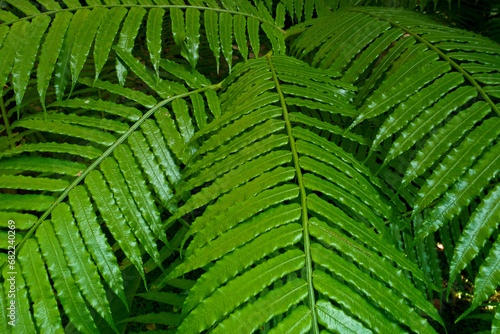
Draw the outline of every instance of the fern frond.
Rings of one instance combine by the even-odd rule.
[[[483,200],[474,212],[469,223],[465,228],[456,247],[452,262],[450,266],[450,282],[454,281],[457,275],[479,252],[484,246],[486,242],[498,225],[498,219],[500,202],[498,199],[500,192],[500,187],[498,184]],[[452,285],[450,283],[448,293]]]
[[[469,134],[461,143],[457,148],[452,150],[443,161],[439,168],[437,168],[424,186],[420,189],[414,211],[417,212],[437,198],[465,172],[471,166],[473,162],[482,152],[500,133],[500,119],[496,118],[492,118],[484,122]]]
[[[114,40],[119,28],[121,22],[127,13],[126,8],[115,7],[107,11],[106,15],[103,19],[103,23],[97,32],[95,39],[94,53],[95,69],[96,73],[94,78],[98,78],[102,69],[108,58]]]
[[[101,163],[101,169],[116,199],[118,205],[120,209],[138,241],[155,262],[161,267],[161,263],[154,236],[148,225],[147,225],[135,203],[130,193],[117,163],[113,158],[109,157]]]
[[[87,191],[81,186],[76,186],[69,194],[69,201],[83,238],[91,256],[96,264],[104,280],[119,298],[127,305],[125,295],[123,289],[123,281],[116,258],[113,254],[112,250],[107,240],[98,223],[97,218],[93,210]]]
[[[428,299],[435,298],[444,278],[435,242],[441,242],[451,271],[449,286],[464,267],[471,279],[476,274],[474,302],[463,318],[489,296],[498,284],[498,242],[492,242],[498,214],[498,192],[500,48],[485,37],[439,24],[422,14],[379,7],[349,7],[353,1],[293,0],[271,1],[196,0],[120,1],[115,0],[7,1],[0,14],[0,59],[1,112],[0,163],[0,248],[7,249],[7,221],[14,219],[19,240],[18,322],[25,332],[45,331],[122,332],[130,322],[159,324],[182,333],[290,332],[296,333],[361,332],[436,332],[422,315],[445,325]],[[163,304],[174,312],[130,313],[133,295]],[[5,272],[0,293],[2,310],[8,300]],[[141,278],[149,292],[135,294]],[[5,313],[0,311],[0,328],[7,328]],[[0,263],[6,265],[8,257],[3,253]]]
[[[30,277],[35,279],[28,279],[27,284],[29,288],[30,297],[34,300],[33,310],[34,308],[34,317],[38,328],[49,333],[62,333],[63,329],[56,301],[52,292],[50,283],[48,279],[46,269],[40,253],[39,247],[35,239],[29,239],[24,249],[19,256],[19,260],[22,267],[22,272],[25,277]]]
[[[255,313],[255,305],[266,305],[268,296],[276,291],[299,267],[306,273],[307,263],[302,260],[297,267],[285,269],[275,265],[267,266],[298,241],[305,245],[306,252],[296,251],[303,256],[312,256],[309,260],[316,266],[327,264],[326,258],[318,257],[304,239],[315,237],[323,240],[326,227],[313,231],[318,215],[340,226],[367,245],[367,253],[379,257],[372,249],[379,251],[403,268],[408,269],[421,281],[426,282],[424,275],[417,266],[397,251],[385,221],[377,215],[399,224],[394,207],[379,194],[380,182],[369,169],[344,150],[323,137],[301,127],[301,122],[291,123],[286,108],[289,98],[292,106],[296,94],[306,101],[328,101],[328,94],[336,94],[344,108],[352,108],[352,87],[333,80],[323,73],[315,71],[306,72],[307,65],[282,56],[268,56],[268,69],[261,60],[248,61],[246,67],[234,68],[225,92],[221,96],[222,104],[238,105],[231,99],[230,90],[245,95],[257,77],[268,78],[270,69],[275,83],[259,90],[262,95],[272,89],[277,89],[284,121],[280,120],[273,101],[269,100],[270,107],[255,108],[252,101],[243,102],[252,107],[232,109],[197,133],[194,137],[209,136],[190,162],[177,189],[179,200],[185,204],[164,224],[169,226],[177,219],[189,212],[203,210],[193,222],[185,240],[192,236],[183,262],[164,278],[159,287],[174,278],[216,261],[199,279],[190,292],[181,311],[187,316],[178,330],[185,332],[199,332],[217,325],[213,331],[235,329],[235,319]],[[378,306],[393,314],[397,320],[418,331],[432,331],[429,325],[413,311],[401,312],[395,304],[396,297],[386,297],[384,292],[374,296],[378,288],[369,293]],[[390,282],[391,286],[442,323],[436,311],[399,271],[399,282]],[[380,261],[369,262],[358,254],[355,258],[370,270],[382,276],[381,281],[394,277],[394,267],[388,263],[383,271]],[[275,324],[282,327],[301,321],[301,328],[318,327],[316,315],[304,321],[283,315]],[[338,239],[342,245],[337,248],[340,253],[353,254],[350,249],[361,249],[347,237]],[[332,84],[331,88],[323,89],[313,84],[309,89],[295,89],[312,79]],[[242,288],[250,278],[259,273],[260,282],[258,290]],[[308,76],[296,80],[286,76],[286,65],[294,70]],[[276,280],[277,287],[261,297],[255,294]],[[267,321],[277,312],[283,312],[277,305],[273,305],[269,315],[258,315]],[[307,233],[295,222],[301,216],[308,225]],[[309,297],[316,290],[326,293],[315,285],[308,285]],[[260,274],[260,269],[272,273],[272,279],[262,281],[267,274]],[[220,299],[231,300],[226,308],[220,308]],[[377,234],[364,225],[360,220],[375,226]],[[314,192],[329,196],[329,201],[321,200]],[[293,177],[301,180],[298,187],[290,182]],[[356,316],[366,324],[366,312]],[[300,313],[300,319],[307,319],[305,310]],[[282,73],[285,77],[282,83],[276,80]],[[288,306],[300,302],[287,299]],[[271,147],[272,138],[281,138]],[[383,326],[394,328],[387,320]],[[289,144],[292,135],[297,141]],[[317,310],[309,307],[310,315]],[[272,134],[286,131],[287,135]],[[242,304],[241,312],[234,309]],[[375,322],[367,322],[372,329]],[[255,301],[246,302],[254,295]],[[253,100],[261,99],[255,93]],[[366,285],[356,281],[355,286]],[[293,162],[294,167],[284,167]],[[331,202],[335,202],[341,209],[335,207]]]
[[[97,204],[103,217],[107,223],[107,225],[124,252],[135,266],[145,281],[142,259],[138,248],[137,241],[129,227],[125,226],[121,223],[125,218],[117,205],[109,188],[106,184],[102,176],[102,174],[94,170],[84,181]]]
[[[52,222],[54,229],[58,235],[66,258],[74,276],[79,278],[76,282],[80,288],[80,290],[85,298],[116,332],[117,331],[112,318],[110,308],[104,288],[101,284],[96,268],[91,261],[80,236],[69,207],[64,202],[52,212]]]
[[[60,244],[56,237],[54,229],[50,221],[46,221],[37,229],[36,234],[41,250],[54,283],[54,287],[58,294],[59,299],[65,310],[65,312],[78,330],[90,333],[99,333],[95,325],[90,313],[85,305],[85,302],[70,271],[69,267]],[[67,239],[62,242],[68,242]]]
[[[416,237],[421,238],[433,232],[443,224],[448,221],[456,215],[476,197],[489,183],[492,178],[499,172],[498,167],[498,162],[500,150],[500,144],[496,144],[477,161],[468,172],[461,177],[454,185],[442,198],[437,204],[435,208],[429,213],[429,216],[423,224],[422,228],[417,233]]]
[[[10,299],[15,301],[16,309],[15,319],[9,318],[10,326],[15,325],[15,328],[21,332],[31,332],[36,331],[33,316],[30,311],[30,307],[27,288],[25,278],[21,275],[9,274],[6,270],[3,273],[4,283],[4,290],[10,295]],[[21,267],[19,263],[14,263],[14,273],[21,273]],[[10,283],[12,282],[14,286]]]
[[[429,138],[427,146],[419,150],[416,157],[411,163],[401,183],[403,187],[422,174],[426,170],[440,157],[449,149],[451,145],[462,137],[465,133],[471,129],[474,124],[484,118],[492,110],[486,103],[478,102],[468,109],[468,113],[463,113],[455,117],[442,128],[437,131]]]

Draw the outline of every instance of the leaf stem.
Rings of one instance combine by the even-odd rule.
[[[221,83],[217,84],[214,84],[185,93],[170,97],[160,102],[150,109],[137,121],[98,158],[68,186],[35,223],[25,235],[16,248],[18,254],[19,252],[26,241],[35,231],[38,227],[60,203],[64,200],[71,190],[75,187],[93,170],[121,144],[147,119],[163,106],[176,99],[185,97],[212,89],[213,90],[217,90],[221,88]],[[0,269],[0,273],[3,270],[7,263],[6,261]]]
[[[267,58],[272,74],[280,100],[281,105],[283,112],[283,116],[286,125],[286,129],[290,143],[293,159],[295,169],[300,192],[302,212],[302,222],[304,238],[304,247],[306,267],[306,271],[308,288],[309,306],[312,316],[312,325],[314,334],[319,334],[319,330],[315,308],[315,300],[314,289],[312,281],[312,259],[310,249],[310,242],[307,207],[307,200],[305,188],[303,182],[303,177],[299,163],[295,140],[292,134],[292,129],[286,104],[274,66],[272,62],[272,52],[269,52],[265,57]]]

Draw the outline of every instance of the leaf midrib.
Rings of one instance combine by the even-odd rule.
[[[272,60],[272,51],[265,56],[268,61],[279,98],[283,113],[283,117],[285,122],[287,134],[289,139],[293,162],[299,187],[302,212],[302,220],[304,244],[305,262],[307,279],[309,306],[312,316],[312,326],[314,334],[319,334],[319,330],[316,312],[315,309],[316,301],[315,303],[314,287],[312,281],[312,258],[310,248],[310,242],[307,207],[307,196],[304,185],[302,172],[299,163],[298,152],[297,152],[295,140],[292,134],[292,128],[284,96]]]

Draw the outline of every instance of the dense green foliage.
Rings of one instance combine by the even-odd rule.
[[[474,283],[472,306],[459,318],[475,316],[500,283],[500,182],[500,46],[490,38],[441,23],[453,18],[454,4],[436,17],[402,9],[366,6],[385,2],[301,0],[266,1],[218,0],[86,0],[86,4],[76,0],[5,0],[0,13],[0,84],[4,88],[0,101],[3,123],[0,127],[0,241],[3,277],[0,287],[0,332],[24,333],[121,333],[137,324],[156,324],[158,333],[331,333],[443,333],[445,323],[432,301],[444,300],[463,279]],[[490,303],[481,316],[493,333],[500,333],[500,310]],[[496,39],[495,6],[485,5],[481,15],[493,19],[478,29]],[[133,305],[146,299],[156,304],[155,310],[144,312]],[[13,299],[16,306],[16,327],[10,326],[7,309]],[[17,244],[15,261],[6,254],[15,240]],[[421,10],[444,4],[420,2]],[[15,294],[11,290],[10,272],[15,272]],[[400,6],[414,8],[416,4],[408,0]]]

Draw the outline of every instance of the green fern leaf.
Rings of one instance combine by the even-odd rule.
[[[237,190],[233,190],[223,197],[203,215],[194,221],[190,230],[189,234],[193,234],[206,227],[216,216],[225,212],[229,206],[248,199],[266,189],[291,179],[295,176],[295,172],[289,168],[283,168],[279,167],[269,172],[273,168],[290,160],[292,156],[287,152],[276,151],[260,158],[253,162],[244,165],[227,174],[224,178],[216,181],[213,186],[203,190],[196,196],[191,197],[186,203],[171,220],[176,219],[187,208],[195,209],[205,205],[230,189],[237,186],[243,182],[253,179],[245,184]],[[245,175],[248,180],[240,180],[237,175]]]
[[[475,280],[474,289],[474,296],[471,307],[456,320],[458,321],[466,316],[481,304],[485,300],[494,293],[500,282],[500,259],[498,255],[500,251],[500,244],[497,240],[492,246],[488,255],[479,269],[478,275]]]
[[[262,2],[257,5],[258,11],[260,16],[265,20],[262,25],[262,28],[271,43],[272,49],[277,54],[285,54],[286,46],[284,40],[284,35],[280,29],[274,25],[274,21],[271,15],[266,7],[265,7]]]
[[[204,12],[204,23],[206,30],[206,36],[209,46],[215,57],[216,65],[217,69],[217,73],[219,73],[220,63],[219,65],[220,59],[220,44],[218,30],[219,25],[218,22],[218,13],[214,11],[208,10]]]
[[[156,76],[159,76],[159,64],[161,52],[161,37],[163,17],[166,12],[161,8],[153,8],[148,12],[147,27],[147,42],[149,53],[151,58],[151,62],[156,72]]]
[[[283,313],[296,303],[307,297],[307,283],[303,280],[299,278],[288,283],[282,287],[274,290],[258,300],[254,303],[249,305],[233,314],[228,318],[217,326],[213,332],[216,333],[238,332],[245,330],[253,331],[276,315]]]
[[[162,267],[159,257],[160,257],[155,240],[156,240],[149,227],[144,220],[133,199],[128,189],[124,179],[120,172],[118,165],[114,159],[110,157],[105,160],[101,163],[101,169],[105,176],[115,197],[117,203],[126,220],[140,243],[160,268]]]
[[[188,70],[186,67],[175,62],[167,59],[160,59],[160,66],[168,72],[175,76],[176,78],[184,80],[188,86],[194,89],[203,87],[207,86],[211,84],[209,80],[202,74],[195,69]],[[199,94],[194,94],[193,96]]]
[[[10,219],[16,222],[16,227],[20,230],[28,230],[34,223],[37,219],[37,217],[31,214],[27,214],[12,212],[0,212],[0,219],[2,219],[0,225],[1,227],[6,228],[8,227],[8,220]]]
[[[249,39],[254,55],[255,59],[259,57],[260,48],[259,29],[260,24],[259,23],[255,18],[250,17],[247,21],[247,26]]]
[[[173,197],[173,193],[166,180],[165,175],[156,161],[153,154],[150,150],[143,135],[138,132],[134,132],[129,138],[129,143],[131,148],[138,160],[149,180],[163,204],[173,212],[173,204],[169,202]]]
[[[66,153],[76,155],[86,158],[91,159],[97,158],[102,152],[98,149],[94,147],[90,146],[84,146],[72,144],[64,143],[39,143],[37,144],[26,144],[18,146],[12,149],[1,152],[0,155],[2,157],[6,157],[20,154],[26,152],[43,152]]]
[[[196,121],[197,127],[201,129],[207,125],[207,115],[205,111],[205,106],[203,98],[200,94],[194,94],[189,98],[191,98],[191,102],[193,109],[194,117]]]
[[[329,48],[328,53],[323,56],[319,66],[323,68],[332,67],[332,69],[343,69],[351,60],[355,56],[362,50],[364,45],[368,42],[373,41],[388,30],[390,29],[390,24],[377,24],[375,27],[371,18],[369,19],[366,18],[351,28],[353,29],[344,30],[344,34],[335,39],[335,45],[331,41],[323,47]],[[357,35],[363,30],[363,40],[360,42]],[[316,64],[322,58],[315,57],[312,64]],[[345,45],[347,44],[352,47],[347,48],[337,47],[340,45]],[[320,48],[319,53],[323,50]],[[372,45],[376,45],[375,41]]]
[[[294,244],[298,242],[302,236],[300,224],[289,224],[280,228],[274,229],[261,235],[248,244],[244,245],[228,255],[224,257],[196,283],[186,301],[183,312],[187,313],[193,309],[212,293],[216,289],[259,260],[277,250]],[[201,248],[203,249],[208,248],[209,246]]]
[[[404,186],[425,172],[441,155],[445,153],[454,142],[459,139],[477,122],[486,116],[492,110],[486,103],[478,102],[466,111],[468,113],[461,113],[455,117],[442,128],[433,134],[427,142],[426,147],[418,151],[417,155],[410,165],[406,172],[405,176],[401,183]]]
[[[366,218],[388,242],[391,240],[384,221],[374,214],[372,210],[371,210],[355,197],[344,191],[335,185],[320,178],[312,174],[308,173],[304,175],[304,186],[311,191],[317,191],[322,193],[333,199],[337,200],[341,203],[350,208],[354,213]]]
[[[15,21],[19,19],[19,17],[8,11],[2,9],[1,11],[0,9],[0,20],[1,20],[5,22],[10,22]]]
[[[447,222],[461,211],[463,207],[469,204],[471,200],[487,186],[490,181],[498,172],[498,160],[500,157],[500,144],[496,144],[477,161],[468,172],[461,177],[447,193],[443,197],[431,212],[429,217],[425,220],[421,229],[417,232],[416,236],[417,240],[435,231],[441,226]]]
[[[316,195],[313,194],[308,196],[308,207],[313,211],[327,218],[332,222],[340,226],[354,236],[362,240],[366,244],[380,252],[389,259],[397,259],[399,265],[404,268],[412,272],[415,277],[422,281],[426,281],[423,274],[416,265],[396,250],[391,244],[384,240],[382,236],[373,232],[373,230],[369,229],[365,226],[361,226],[348,216],[341,210],[330,204]]]
[[[188,61],[193,69],[196,67],[199,56],[198,52],[200,41],[200,14],[199,10],[192,8],[188,8],[186,11],[186,18],[185,27],[186,31],[185,48],[181,49],[181,53]],[[182,52],[184,49],[186,53]]]
[[[186,189],[191,189],[215,178],[227,172],[232,169],[241,165],[250,160],[258,155],[261,155],[274,149],[278,149],[287,144],[288,139],[286,136],[282,135],[271,134],[271,135],[262,140],[244,148],[237,154],[233,154],[226,160],[214,163],[211,169],[205,169],[202,173],[191,179],[187,186],[192,187]]]
[[[211,224],[210,228],[206,228],[200,231],[195,237],[191,243],[189,249],[193,249],[204,245],[211,240],[217,235],[226,230],[233,227],[237,223],[273,205],[296,198],[298,195],[298,188],[294,185],[285,185],[264,191],[254,198],[251,198],[241,203],[235,204],[234,210],[216,218],[215,222]]]
[[[127,306],[123,285],[123,281],[117,261],[107,240],[98,223],[97,218],[93,210],[88,194],[83,186],[76,186],[69,194],[69,201],[73,211],[86,246],[104,280],[108,285],[123,302]]]
[[[500,133],[500,119],[495,118],[484,121],[483,124],[470,133],[458,147],[450,152],[439,167],[434,172],[432,176],[428,179],[426,184],[420,189],[414,209],[415,212],[419,212],[437,198],[453,184],[459,177],[463,175],[481,153]]]
[[[134,108],[112,103],[112,102],[100,100],[86,99],[73,98],[64,101],[51,103],[50,107],[57,107],[80,108],[85,108],[87,109],[101,111],[120,116],[124,117],[133,121],[137,121],[140,117],[142,115],[140,111]]]
[[[33,19],[30,25],[27,32],[23,38],[21,43],[17,50],[12,71],[12,80],[17,104],[20,105],[25,93],[31,71],[35,61],[39,46],[42,36],[49,25],[51,20],[48,16],[38,16]]]
[[[169,82],[162,80],[158,78],[143,65],[141,64],[139,60],[133,57],[132,54],[117,46],[115,46],[114,49],[122,61],[138,76],[161,97],[165,99],[177,93],[181,94],[185,92],[185,88],[182,86],[174,82]]]
[[[244,16],[240,15],[235,15],[234,20],[234,34],[235,40],[238,46],[238,49],[244,60],[247,60],[248,56],[248,50],[246,34],[247,27],[246,26],[246,20]]]
[[[313,259],[324,266],[328,269],[359,288],[366,295],[373,299],[373,301],[390,313],[398,310],[400,313],[394,315],[398,320],[407,325],[413,330],[418,333],[435,332],[426,321],[416,314],[414,310],[401,301],[392,291],[386,288],[380,283],[374,280],[372,282],[369,275],[362,272],[352,264],[343,259],[339,256],[334,254],[318,244],[314,244],[310,247]],[[366,282],[370,279],[370,283],[361,283],[362,280]],[[392,304],[398,304],[398,307]]]
[[[317,290],[331,299],[344,307],[348,310],[377,333],[404,333],[403,329],[391,320],[380,310],[375,307],[348,286],[331,277],[323,271],[315,270],[313,274],[314,285]]]
[[[197,333],[211,326],[222,316],[228,313],[238,306],[240,303],[244,302],[259,292],[274,281],[287,274],[304,266],[304,253],[299,250],[292,250],[275,257],[258,266],[233,280],[206,299],[192,311],[180,327],[179,330],[185,333]],[[224,308],[218,308],[217,312],[213,312],[216,305],[221,305],[223,301]]]
[[[109,304],[106,295],[95,266],[86,252],[85,247],[82,241],[69,207],[62,202],[52,213],[52,223],[61,243],[68,264],[74,276],[79,278],[76,282],[80,288],[80,290],[85,298],[116,332],[119,332],[114,325]]]
[[[79,29],[75,36],[73,47],[72,47],[70,64],[72,79],[72,91],[77,81],[80,73],[83,67],[89,53],[96,34],[102,21],[107,14],[108,10],[102,7],[95,7],[86,20],[87,24],[85,29]]]
[[[63,254],[61,246],[55,234],[54,228],[50,221],[46,221],[36,230],[36,235],[44,258],[54,283],[54,287],[56,290],[60,301],[68,317],[78,330],[90,333],[99,333],[82,297]],[[64,244],[69,240],[63,240]]]
[[[25,278],[21,275],[21,268],[20,264],[16,262],[12,271],[18,275],[12,273],[12,272],[4,271],[2,275],[4,279],[4,290],[8,291],[10,303],[13,299],[15,308],[14,319],[9,316],[9,332],[13,327],[15,333],[28,333],[36,331],[32,315],[30,311],[30,306]],[[14,286],[12,286],[12,279],[14,279]],[[8,306],[11,307],[12,303]]]
[[[484,246],[487,240],[498,226],[500,211],[500,187],[498,184],[482,201],[478,207],[474,212],[468,224],[465,228],[455,249],[452,261],[450,267],[450,277],[449,282],[453,282],[460,271],[476,257]],[[449,284],[448,293],[452,286],[452,284]]]
[[[93,80],[89,78],[80,78],[79,82],[84,84],[90,87],[94,87],[108,91],[113,93],[127,98],[127,99],[135,101],[147,108],[151,108],[155,106],[157,102],[155,98],[149,95],[147,95],[139,91],[128,88],[106,81],[97,80]]]
[[[397,29],[389,29],[381,35],[372,43],[370,45],[367,50],[362,53],[361,57],[355,60],[352,65],[348,69],[342,79],[347,82],[353,83],[357,81],[362,73],[364,72],[380,53],[386,49],[392,42],[402,35],[401,31]]]
[[[94,170],[89,174],[85,180],[85,182],[103,217],[107,223],[107,226],[119,244],[121,248],[130,260],[135,266],[146,284],[142,261],[136,240],[129,227],[125,226],[121,223],[125,219],[116,203],[110,190],[99,172]]]
[[[122,7],[115,7],[107,11],[106,15],[103,19],[104,24],[102,24],[97,32],[95,39],[94,53],[95,73],[95,79],[97,79],[108,58],[111,47],[119,28],[121,22],[127,13],[126,9]]]
[[[318,314],[318,321],[327,328],[332,331],[335,331],[343,334],[351,333],[355,334],[360,333],[373,333],[365,327],[355,319],[348,315],[340,309],[336,308],[329,302],[325,300],[320,300],[316,303],[316,307]]]
[[[222,53],[229,67],[229,72],[231,72],[232,64],[232,39],[233,33],[232,16],[229,14],[224,12],[219,15],[219,28],[221,47]]]
[[[186,36],[184,19],[184,15],[183,11],[178,8],[175,8],[175,7],[170,9],[170,14],[172,31],[172,35],[176,45],[181,46],[182,46],[185,40]]]
[[[382,142],[401,129],[410,121],[418,115],[425,109],[438,100],[442,96],[452,89],[463,83],[464,80],[460,73],[449,73],[438,79],[429,86],[417,92],[417,94],[413,95],[406,101],[400,104],[396,110],[389,116],[381,127],[372,145],[372,150],[376,148]]]
[[[169,151],[164,141],[161,136],[160,131],[157,125],[154,121],[150,120],[146,120],[141,127],[145,135],[148,140],[149,144],[158,160],[164,172],[168,177],[171,184],[175,185],[180,181],[181,177],[179,167],[175,161],[173,157]]]
[[[28,176],[16,175],[0,175],[0,188],[13,189],[40,190],[55,191],[53,192],[62,191],[69,185],[68,181],[59,179],[43,178],[40,177],[36,178]]]
[[[24,36],[29,28],[29,23],[25,21],[20,21],[13,24],[6,38],[0,51],[0,55],[1,59],[5,59],[0,63],[0,86],[4,87],[7,82],[8,77],[14,64],[14,60],[19,43],[20,40],[23,40]]]
[[[41,113],[35,114],[31,117],[35,119],[43,119],[46,121],[52,121],[59,122],[67,124],[75,124],[89,127],[98,128],[103,130],[110,131],[118,133],[124,133],[128,130],[129,126],[119,121],[108,119],[92,117],[84,116],[79,116],[72,114],[67,115],[62,113],[52,113],[47,115]],[[24,118],[23,121],[28,119]]]
[[[305,333],[311,329],[312,325],[312,317],[310,311],[306,306],[300,305],[289,314],[288,314],[286,318],[270,331],[269,333],[275,334],[282,333]]]
[[[19,255],[19,260],[22,267],[22,272],[24,277],[29,277],[26,282],[29,288],[29,293],[34,303],[33,307],[34,311],[34,318],[39,329],[48,333],[64,333],[60,318],[56,300],[52,292],[52,288],[49,282],[47,273],[37,244],[34,238],[28,239],[25,247]],[[18,226],[16,221],[16,227]]]
[[[331,168],[325,164],[317,161],[308,157],[301,157],[299,160],[299,164],[303,169],[314,173],[318,176],[325,178],[331,182],[338,185],[346,191],[359,198],[365,204],[372,207],[374,210],[388,219],[393,218],[394,214],[391,207],[385,203],[375,188],[356,182],[356,179],[352,179],[346,175]]]
[[[45,101],[47,89],[60,51],[63,45],[63,40],[71,20],[72,14],[68,12],[64,12],[56,14],[42,47],[37,70],[37,87],[41,103],[44,109],[45,107]]]
[[[290,122],[296,122],[300,123],[304,125],[311,126],[331,133],[337,135],[341,135],[344,137],[357,142],[363,145],[367,145],[367,142],[365,138],[357,134],[346,131],[338,126],[332,124],[327,122],[321,121],[315,118],[299,113],[290,113]]]
[[[42,195],[28,194],[24,195],[4,194],[0,194],[0,210],[4,210],[21,211],[21,210],[42,212],[48,209],[54,200],[53,196]]]
[[[124,22],[117,45],[117,46],[129,54],[132,51],[136,37],[139,31],[140,26],[144,16],[146,14],[146,10],[141,7],[132,7],[129,11],[127,17]],[[118,59],[116,61],[116,71],[119,83],[123,86],[125,82],[127,75],[127,69],[123,63]]]
[[[75,12],[71,20],[71,22],[67,30],[59,55],[55,72],[54,84],[57,100],[61,102],[67,86],[71,78],[71,70],[70,66],[73,44],[79,28],[84,25],[84,23],[88,18],[90,14],[90,11],[83,9]]]
[[[53,0],[39,0],[40,5],[41,4],[47,9],[52,11],[59,10],[61,9],[60,4]]]
[[[356,104],[358,104],[369,95],[371,91],[387,70],[398,57],[405,54],[405,51],[410,47],[416,42],[412,37],[408,37],[397,40],[391,49],[390,48],[386,57],[383,57],[378,66],[374,69],[372,73],[367,79],[364,83],[362,87],[360,88],[358,96],[356,98]]]
[[[180,332],[214,331],[218,334],[261,331],[267,333],[432,332],[442,318],[426,297],[435,298],[450,263],[450,285],[464,267],[469,278],[477,276],[474,301],[464,318],[498,286],[498,243],[491,242],[498,215],[498,113],[500,48],[486,38],[439,24],[424,15],[382,7],[350,6],[351,1],[295,0],[272,1],[194,0],[116,0],[8,1],[0,12],[0,42],[0,84],[4,87],[0,144],[0,188],[5,189],[0,196],[0,239],[7,240],[8,220],[15,220],[21,248],[20,293],[16,300],[22,325],[14,331],[35,332],[49,327],[86,332],[125,330],[131,322],[163,324]],[[161,303],[174,312],[147,313],[127,310],[141,279],[153,289],[138,296]],[[0,294],[0,306],[8,302],[5,282]],[[438,254],[437,241],[443,244],[446,261]],[[71,100],[64,92],[71,79]],[[40,240],[41,259],[32,232]],[[0,263],[7,264],[7,254],[1,255]],[[2,311],[0,327],[8,321]],[[282,259],[295,254],[291,263]],[[36,61],[37,74],[30,74]]]
[[[156,121],[166,141],[168,146],[174,154],[181,162],[186,163],[189,159],[189,155],[184,148],[184,140],[182,139],[174,121],[171,117],[167,109],[160,109],[155,115]]]
[[[40,131],[49,132],[65,135],[91,141],[105,146],[109,146],[115,142],[116,138],[111,134],[100,131],[82,127],[82,126],[69,125],[59,121],[48,121],[34,119],[34,120],[23,119],[12,124],[13,128],[21,127]]]
[[[386,111],[391,107],[398,103],[402,102],[408,95],[422,88],[424,85],[450,70],[450,65],[444,62],[438,62],[440,61],[429,64],[425,64],[429,67],[429,72],[426,71],[426,74],[412,79],[407,70],[403,72],[406,67],[401,67],[401,75],[406,76],[406,82],[401,82],[397,85],[392,87],[389,94],[391,98],[385,98],[384,89],[387,88],[383,86],[379,89],[380,95],[375,95],[372,100],[361,108],[360,114],[349,128],[351,128],[365,119],[377,116]],[[412,62],[410,67],[413,71],[413,66],[417,67],[426,65],[415,64]],[[431,56],[435,56],[432,53]],[[395,74],[392,78],[396,76]]]
[[[398,139],[393,144],[384,162],[385,163],[390,161],[407,150],[423,137],[423,135],[434,128],[437,124],[443,120],[454,110],[476,96],[478,92],[472,87],[461,87],[456,90],[442,99],[431,108],[425,111],[410,124],[407,129],[403,131]]]
[[[5,25],[0,28],[0,46],[2,46],[5,38],[9,32],[9,27]]]
[[[265,211],[251,219],[250,221],[242,224],[224,234],[217,239],[203,247],[195,250],[191,254],[187,256],[185,261],[175,268],[169,277],[175,277],[206,265],[213,259],[218,259],[262,234],[273,228],[288,224],[300,218],[300,208],[295,205],[281,205],[276,208]]]
[[[358,182],[363,183],[363,177],[356,177],[360,174],[369,177],[371,182],[378,186],[378,181],[373,177],[371,171],[350,154],[346,152],[337,145],[308,130],[296,127],[292,131],[292,133],[297,139],[303,139],[297,142],[297,148],[298,152],[312,157],[336,167],[337,166],[341,167],[342,171],[349,176],[358,180]]]
[[[400,270],[396,271],[392,264],[378,259],[378,255],[359,245],[341,232],[312,217],[309,222],[311,234],[319,240],[329,245],[334,247],[341,252],[345,254],[380,278],[398,292],[409,300],[419,308],[425,312],[442,325],[444,324],[437,311],[422,295],[414,286],[407,281],[403,279],[403,274]]]
[[[74,0],[63,0],[63,1],[69,9],[70,8],[78,8],[83,6],[78,2],[79,1]]]
[[[32,4],[26,0],[15,1],[11,0],[7,0],[6,2],[11,4],[12,5],[17,8],[26,15],[33,15],[40,14],[40,11]]]
[[[242,135],[240,137],[225,145],[221,145],[215,152],[210,152],[191,166],[190,167],[190,171],[197,171],[209,167],[219,160],[221,160],[227,157],[231,154],[251,144],[260,139],[278,131],[283,130],[285,125],[283,121],[272,119],[264,123],[255,127],[252,131]],[[216,140],[225,135],[227,139],[232,134],[231,130],[234,130],[234,127],[230,127],[223,132],[219,133]],[[211,146],[205,146],[205,150],[211,150]],[[241,120],[247,120],[249,119],[243,116]],[[235,125],[239,123],[235,122]]]
[[[5,159],[0,160],[0,169],[7,169],[25,171],[33,171],[45,173],[69,175],[74,176],[86,169],[85,165],[79,163],[49,158],[45,158],[34,156],[23,156]]]
[[[129,147],[122,144],[115,150],[114,155],[118,162],[121,170],[123,171],[123,175],[129,187],[130,191],[142,214],[142,215],[152,230],[161,240],[167,244],[166,239],[161,231],[161,225],[160,214],[157,209],[153,199],[151,193],[147,188],[146,182],[143,177]]]

